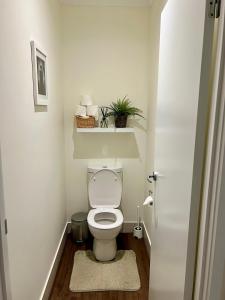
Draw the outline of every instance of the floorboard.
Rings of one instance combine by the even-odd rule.
[[[85,245],[78,245],[73,242],[70,235],[68,235],[64,249],[56,276],[51,293],[49,300],[148,300],[149,272],[149,259],[145,245],[143,239],[139,240],[135,238],[129,233],[123,233],[118,236],[117,242],[118,249],[125,250],[131,249],[135,251],[137,259],[137,263],[140,277],[141,281],[141,286],[140,290],[131,292],[115,291],[95,292],[75,293],[70,291],[69,288],[70,277],[72,272],[74,255],[77,250],[86,250],[92,248],[92,242],[91,238]]]

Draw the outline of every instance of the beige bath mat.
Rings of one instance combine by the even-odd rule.
[[[133,250],[119,250],[116,257],[113,261],[103,263],[96,261],[91,251],[76,251],[74,259],[74,264],[69,287],[71,291],[76,292],[101,291],[110,290],[133,291],[137,291],[140,287],[140,280],[137,267],[136,260],[136,256]]]

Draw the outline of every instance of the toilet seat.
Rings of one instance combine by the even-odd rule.
[[[95,228],[100,229],[111,229],[116,228],[122,225],[123,221],[123,217],[122,213],[119,209],[111,208],[107,208],[101,207],[103,208],[99,208],[91,209],[88,214],[87,220],[89,225]],[[98,214],[111,214],[114,220],[108,224],[102,224],[100,223],[101,219],[100,218],[99,223],[97,220]],[[106,220],[108,219],[106,218],[105,218]],[[108,220],[111,221],[111,219]]]
[[[88,194],[90,205],[93,208],[100,208],[104,207],[117,208],[120,206],[122,191],[122,186],[121,177],[114,171],[110,169],[101,169],[92,174],[93,175],[89,178],[88,189]]]

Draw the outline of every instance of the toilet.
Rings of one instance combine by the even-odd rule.
[[[115,258],[117,249],[116,239],[121,229],[123,221],[123,215],[119,207],[120,207],[122,192],[122,168],[112,168],[102,167],[100,168],[88,168],[88,193],[90,206],[91,208],[88,214],[87,220],[90,231],[94,238],[93,245],[93,251],[97,260],[102,261],[109,261]]]

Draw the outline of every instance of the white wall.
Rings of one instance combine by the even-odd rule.
[[[63,146],[63,102],[61,92],[60,69],[60,13],[57,1],[35,0],[8,1],[2,0],[0,14],[0,64],[1,68],[0,75],[1,104],[0,115],[0,137],[2,149],[3,174],[6,212],[9,230],[8,240],[9,246],[9,258],[13,300],[32,300],[39,299],[43,287],[65,223],[64,167]],[[49,105],[47,109],[34,109],[32,85],[32,74],[30,44],[32,37],[47,50],[48,59]]]
[[[128,94],[134,105],[142,109],[146,117],[149,98],[149,75],[151,67],[149,63],[150,52],[149,35],[149,8],[101,7],[85,7],[63,6],[63,82],[65,106],[65,148],[66,170],[67,212],[68,217],[77,210],[88,210],[87,183],[87,164],[98,161],[103,164],[107,161],[114,163],[121,163],[124,169],[123,195],[122,204],[125,221],[132,221],[136,219],[136,205],[144,200],[146,151],[146,120],[142,120],[136,124],[135,135],[131,134],[77,134],[74,129],[72,117],[75,111],[75,106],[80,102],[80,95],[88,93],[92,95],[96,105],[107,105],[118,98]]]
[[[157,93],[158,76],[159,54],[160,28],[161,13],[166,2],[166,0],[158,0],[153,2],[150,13],[150,42],[151,46],[149,56],[150,54],[150,76],[149,93],[150,91],[148,110],[148,122],[147,145],[146,170],[146,177],[154,171],[154,153],[155,127],[155,121]],[[152,212],[152,208],[148,206],[145,206],[143,212],[143,218],[147,231],[150,237],[151,220]],[[147,196],[149,190],[154,191],[154,186],[146,181],[146,190],[145,195]]]

